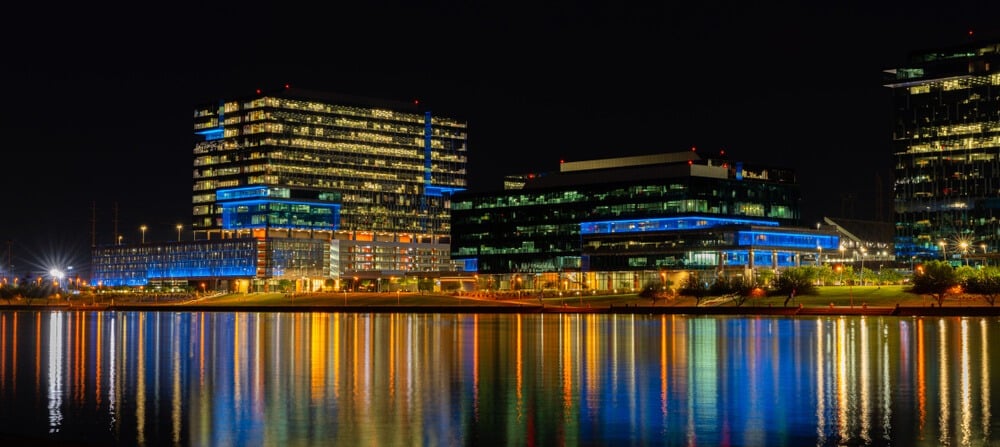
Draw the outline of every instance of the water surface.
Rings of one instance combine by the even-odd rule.
[[[770,317],[594,314],[445,314],[205,312],[0,311],[0,440],[70,442],[80,445],[280,446],[549,445],[993,445],[999,419],[992,411],[999,359],[993,346],[1000,343],[1000,321],[995,317]]]

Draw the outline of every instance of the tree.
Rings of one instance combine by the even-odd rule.
[[[977,269],[967,265],[962,265],[955,268],[956,274],[958,278],[959,283],[963,284],[967,282],[969,279],[978,275],[978,271]]]
[[[16,295],[17,290],[13,286],[7,285],[0,285],[0,297],[6,300],[9,305],[11,301]]]
[[[772,290],[775,295],[786,295],[794,289],[797,295],[806,294],[815,294],[815,282],[819,275],[819,270],[811,266],[806,266],[802,267],[792,267],[785,270],[780,275],[772,284]]]
[[[692,273],[681,286],[679,292],[682,295],[694,297],[696,301],[696,306],[699,305],[702,299],[710,294],[709,286],[701,281],[696,273]]]
[[[817,279],[821,285],[834,285],[839,278],[839,275],[834,268],[829,265],[823,265],[817,268]]]
[[[754,278],[756,283],[762,285],[771,283],[775,276],[775,271],[769,268],[759,268],[755,270]]]
[[[658,296],[666,295],[669,287],[673,283],[669,280],[665,281],[647,281],[643,286],[639,294],[640,297],[652,299],[654,305]]]
[[[982,296],[990,306],[994,306],[997,299],[1000,295],[1000,268],[996,267],[985,267],[975,273],[976,274],[966,279],[965,284],[966,292]]]
[[[960,284],[959,276],[953,267],[949,263],[937,260],[933,260],[918,266],[914,273],[913,282],[913,286],[910,290],[911,293],[932,295],[940,306],[942,305],[947,293]]]
[[[746,300],[756,296],[758,294],[762,294],[763,290],[759,284],[742,278],[738,278],[730,283],[733,291],[734,299],[736,306],[739,307],[746,302]]]
[[[882,270],[881,268],[878,274],[878,279],[881,284],[897,284],[903,281],[903,274],[896,270],[891,268]]]

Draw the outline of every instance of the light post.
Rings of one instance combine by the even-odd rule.
[[[962,251],[962,257],[964,258],[965,264],[966,265],[968,265],[967,248],[968,250],[968,242],[964,241],[963,241],[961,242],[960,243],[960,247]]]
[[[818,245],[817,244],[817,249],[818,253],[816,263],[817,268],[821,265],[822,261],[822,246]]]
[[[938,244],[942,252],[942,260],[947,261],[946,248],[946,241],[942,240],[938,242]]]
[[[117,244],[120,245],[121,245],[123,236],[122,235],[118,235],[117,240]]]
[[[182,224],[178,224],[176,225],[177,233],[177,241],[180,242],[181,240],[181,233],[183,226]]]
[[[987,254],[987,247],[985,243],[981,244],[981,246],[983,252],[983,265],[984,267],[988,265],[986,254]]]
[[[144,236],[147,229],[147,227],[146,225],[142,225],[140,226],[141,234],[141,243],[144,244]]]
[[[844,262],[846,258],[845,257],[845,252],[846,248],[842,243],[839,247],[839,249],[841,253],[841,262]]]

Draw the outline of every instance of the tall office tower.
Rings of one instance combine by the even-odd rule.
[[[893,105],[891,143],[895,161],[894,202],[896,229],[895,247],[898,260],[947,259],[954,263],[990,254],[998,250],[1000,198],[1000,71],[1000,43],[995,42],[971,42],[953,47],[915,52],[911,54],[905,67],[888,70],[885,85],[891,89]]]
[[[194,147],[193,231],[197,240],[251,236],[327,238],[331,241],[331,276],[392,275],[406,272],[452,270],[448,255],[450,239],[450,193],[466,188],[466,123],[455,119],[433,115],[415,103],[395,102],[290,88],[286,88],[200,106],[194,110],[194,131],[198,137]],[[278,207],[259,213],[249,225],[233,226],[226,217],[228,201],[217,193],[221,190],[264,185],[284,192],[283,201],[294,207],[295,199],[320,200],[340,197],[339,223],[327,235],[313,226],[299,225]]]

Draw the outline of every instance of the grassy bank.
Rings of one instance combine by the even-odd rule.
[[[264,293],[214,295],[205,297],[176,297],[168,299],[139,295],[118,296],[114,298],[76,296],[69,299],[48,299],[0,301],[0,307],[18,307],[151,308],[176,307],[232,309],[247,308],[279,309],[300,308],[304,310],[340,309],[363,310],[367,308],[433,308],[437,309],[458,308],[469,310],[476,308],[502,310],[506,308],[527,310],[532,309],[583,309],[592,310],[635,307],[644,309],[677,307],[686,309],[695,308],[741,308],[753,313],[753,309],[797,308],[828,309],[892,308],[896,307],[927,308],[937,304],[931,296],[908,293],[905,286],[827,286],[817,288],[815,294],[797,296],[786,304],[785,296],[750,298],[740,305],[731,297],[707,297],[700,300],[687,296],[646,298],[633,294],[600,295],[583,293],[540,298],[536,295],[519,298],[501,298],[434,293],[391,292],[383,293],[320,293],[298,294]],[[991,306],[982,297],[970,296],[949,296],[944,303],[944,308],[987,308]]]
[[[536,296],[498,299],[483,297],[430,293],[389,292],[385,293],[317,293],[290,295],[275,293],[231,294],[175,303],[175,305],[194,304],[201,306],[263,306],[341,307],[400,306],[528,306],[589,307],[594,308],[616,306],[677,306],[682,307],[701,306],[737,306],[736,301],[728,297],[706,297],[699,301],[692,297],[646,298],[633,294],[600,295],[594,294],[570,294],[560,297],[547,297],[540,299]],[[820,307],[863,307],[928,307],[935,302],[931,296],[908,293],[905,286],[833,286],[819,287],[816,294],[796,296],[787,306]],[[990,306],[983,298],[973,296],[950,296],[945,300],[944,307]],[[784,307],[786,296],[776,296],[747,299],[741,307]]]

